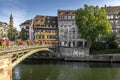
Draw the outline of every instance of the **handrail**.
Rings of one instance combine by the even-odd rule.
[[[47,47],[51,47],[51,45],[33,45],[29,46],[28,44],[28,46],[24,45],[25,46],[16,46],[4,47],[0,47],[0,55],[2,55],[8,53],[15,52],[23,50],[33,49]]]

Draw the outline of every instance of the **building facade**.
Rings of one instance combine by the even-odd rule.
[[[7,38],[8,30],[8,24],[4,22],[0,22],[0,38]]]
[[[35,39],[40,40],[38,41],[42,44],[48,44],[57,45],[58,41],[58,32],[57,17],[55,16],[50,16],[36,15],[34,18],[34,31]]]
[[[59,45],[61,46],[74,47],[79,46],[83,46],[83,44],[85,44],[84,40],[79,38],[81,37],[78,35],[78,29],[75,23],[75,14],[76,10],[58,10],[58,21],[59,35]]]
[[[120,21],[118,15],[118,14],[120,11],[120,6],[108,6],[108,8],[105,4],[105,8],[107,16],[107,17],[111,24],[112,32],[116,34],[117,39],[116,39],[119,44],[120,44]]]
[[[27,20],[24,22],[20,24],[21,30],[22,28],[26,29],[27,33],[26,34],[27,39],[33,40],[34,38],[33,23],[33,20],[31,19],[32,20]]]

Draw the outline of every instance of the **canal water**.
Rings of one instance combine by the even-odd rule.
[[[37,60],[32,60],[31,62],[30,60],[28,64],[28,61],[24,61],[26,62],[20,64],[13,69],[13,80],[120,80],[120,63],[107,63],[103,62],[105,63],[97,62],[71,62],[57,61],[43,60],[35,61]]]

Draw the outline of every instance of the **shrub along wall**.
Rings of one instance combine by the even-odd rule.
[[[94,42],[92,45],[92,50],[101,50],[106,49],[107,45],[106,43],[100,42]]]

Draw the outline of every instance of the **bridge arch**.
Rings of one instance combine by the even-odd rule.
[[[28,57],[40,51],[48,51],[54,54],[49,48],[41,48],[37,49],[31,50],[26,53],[22,56],[14,61],[12,64],[12,68],[13,68],[17,65]]]

